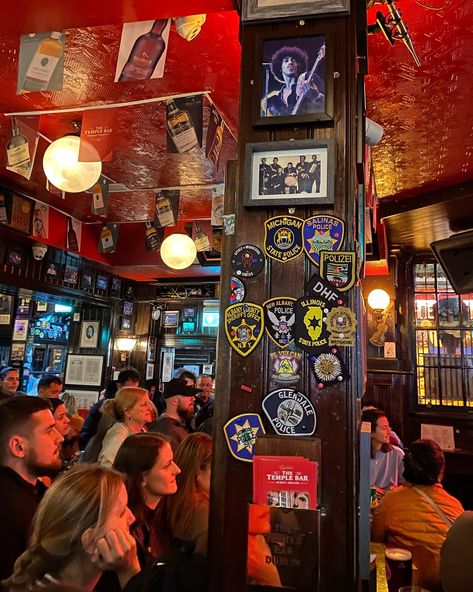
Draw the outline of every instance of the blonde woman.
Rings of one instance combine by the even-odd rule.
[[[102,442],[102,447],[98,455],[98,460],[101,464],[111,467],[119,449],[122,444],[129,435],[143,431],[146,424],[150,422],[152,417],[148,390],[136,387],[125,387],[119,390],[115,398],[106,401],[102,407],[102,413],[111,415],[115,418],[116,422],[108,429]]]
[[[17,559],[12,576],[4,582],[5,590],[40,591],[46,587],[52,590],[62,590],[71,585],[83,590],[92,590],[105,569],[116,571],[122,587],[139,571],[134,540],[128,529],[135,518],[127,506],[127,494],[121,475],[117,472],[98,465],[76,466],[56,480],[45,494],[36,512],[31,537],[26,551]]]

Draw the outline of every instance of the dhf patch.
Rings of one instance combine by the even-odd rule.
[[[320,265],[320,251],[338,251],[341,247],[344,237],[345,223],[340,219],[333,216],[323,215],[317,215],[309,218],[304,221],[303,230],[303,243],[304,251],[311,261],[317,265]]]
[[[265,221],[265,236],[264,249],[267,255],[272,258],[283,263],[294,259],[301,255],[303,251],[302,240],[302,228],[304,220],[294,216],[285,215],[273,217]]]
[[[264,327],[263,308],[259,305],[250,302],[231,304],[225,311],[225,330],[228,341],[232,348],[243,357],[247,356],[255,349],[262,337]]]
[[[315,431],[316,425],[316,415],[315,410],[310,400],[304,394],[289,388],[283,388],[272,391],[264,398],[262,404],[263,409],[277,434],[283,435],[300,436],[312,435]]]
[[[230,283],[230,304],[234,304],[243,301],[246,293],[245,286],[243,282],[238,278],[234,276],[231,276]]]
[[[295,345],[300,348],[309,353],[314,353],[317,349],[328,347],[328,334],[325,323],[327,313],[329,312],[330,307],[323,298],[308,297],[296,300],[295,305],[295,311],[296,319],[294,333],[295,341]]]
[[[263,304],[265,316],[265,328],[267,333],[273,342],[280,347],[284,348],[294,341],[293,330],[295,322],[294,303],[297,299],[289,297],[281,297],[267,300]]]
[[[356,253],[353,251],[340,251],[336,252],[328,251],[322,251],[320,254],[320,275],[324,278],[333,286],[343,292],[349,290],[354,284],[356,280]]]
[[[357,322],[355,315],[348,307],[334,307],[327,315],[327,329],[330,333],[329,340],[329,345],[352,347],[355,345],[355,337]]]
[[[250,244],[246,244],[238,247],[234,252],[231,259],[231,264],[236,276],[243,278],[250,278],[254,277],[260,273],[264,267],[265,260],[263,253],[260,248],[255,245]]]
[[[327,386],[341,382],[350,378],[347,368],[343,359],[337,348],[334,347],[320,353],[316,356],[311,356],[309,360],[311,369],[317,382],[317,388],[322,389]]]
[[[301,377],[301,373],[302,353],[288,350],[280,350],[277,352],[273,352],[269,354],[270,359],[271,377],[272,381],[279,383],[283,383],[288,384],[298,382]]]
[[[322,298],[326,301],[328,305],[333,306],[337,305],[339,306],[344,304],[345,298],[341,293],[322,277],[316,274],[314,274],[306,284],[305,289],[310,295]]]
[[[258,414],[241,414],[233,418],[226,423],[223,428],[225,438],[231,454],[237,459],[246,462],[252,462],[253,458],[253,448],[255,444],[257,435],[265,434],[261,418]]]

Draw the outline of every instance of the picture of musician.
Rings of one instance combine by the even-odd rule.
[[[259,194],[262,195],[267,194],[268,184],[271,172],[271,168],[266,161],[267,159],[263,157],[259,166]]]
[[[321,164],[321,162],[316,154],[312,156],[310,164],[309,162],[309,170],[308,170],[310,178],[311,184],[311,189],[312,193],[319,193],[320,191]]]
[[[303,194],[320,195],[321,189],[324,190],[325,185],[324,174],[325,169],[323,164],[325,161],[323,154],[310,154],[309,156],[303,155],[299,155],[299,160],[294,167],[294,160],[290,156],[276,157],[272,157],[272,163],[268,164],[268,157],[261,157],[258,164],[258,175],[259,195],[281,195],[286,194],[290,195]]]
[[[309,166],[304,155],[300,155],[300,162],[296,164],[296,168],[298,179],[298,193],[310,193],[312,184],[311,182],[309,172]]]
[[[324,71],[325,46],[323,42],[311,64],[306,50],[294,45],[285,45],[274,51],[268,63],[264,77],[264,85],[261,104],[261,117],[283,116],[321,112],[325,111],[325,84],[323,79]],[[303,39],[291,39],[286,41],[298,42]]]

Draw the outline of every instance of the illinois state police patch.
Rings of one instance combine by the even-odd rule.
[[[311,402],[306,395],[290,388],[282,388],[273,391],[266,396],[262,403],[263,409],[274,429],[279,435],[304,436],[310,435],[315,432],[316,424],[316,415],[315,410]]]
[[[283,262],[283,263],[296,258],[301,255],[303,251],[302,238],[302,228],[304,221],[300,218],[293,216],[285,215],[283,216],[275,216],[265,221],[265,237],[264,248],[267,255],[273,259]]]

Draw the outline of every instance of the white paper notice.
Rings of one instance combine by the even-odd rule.
[[[96,356],[76,355],[70,354],[68,357],[66,371],[65,383],[67,384],[91,386],[100,386],[102,374],[103,358],[102,356]]]
[[[426,424],[421,424],[421,439],[431,439],[438,443],[438,444],[442,450],[455,450],[454,433],[453,426],[449,426]]]

